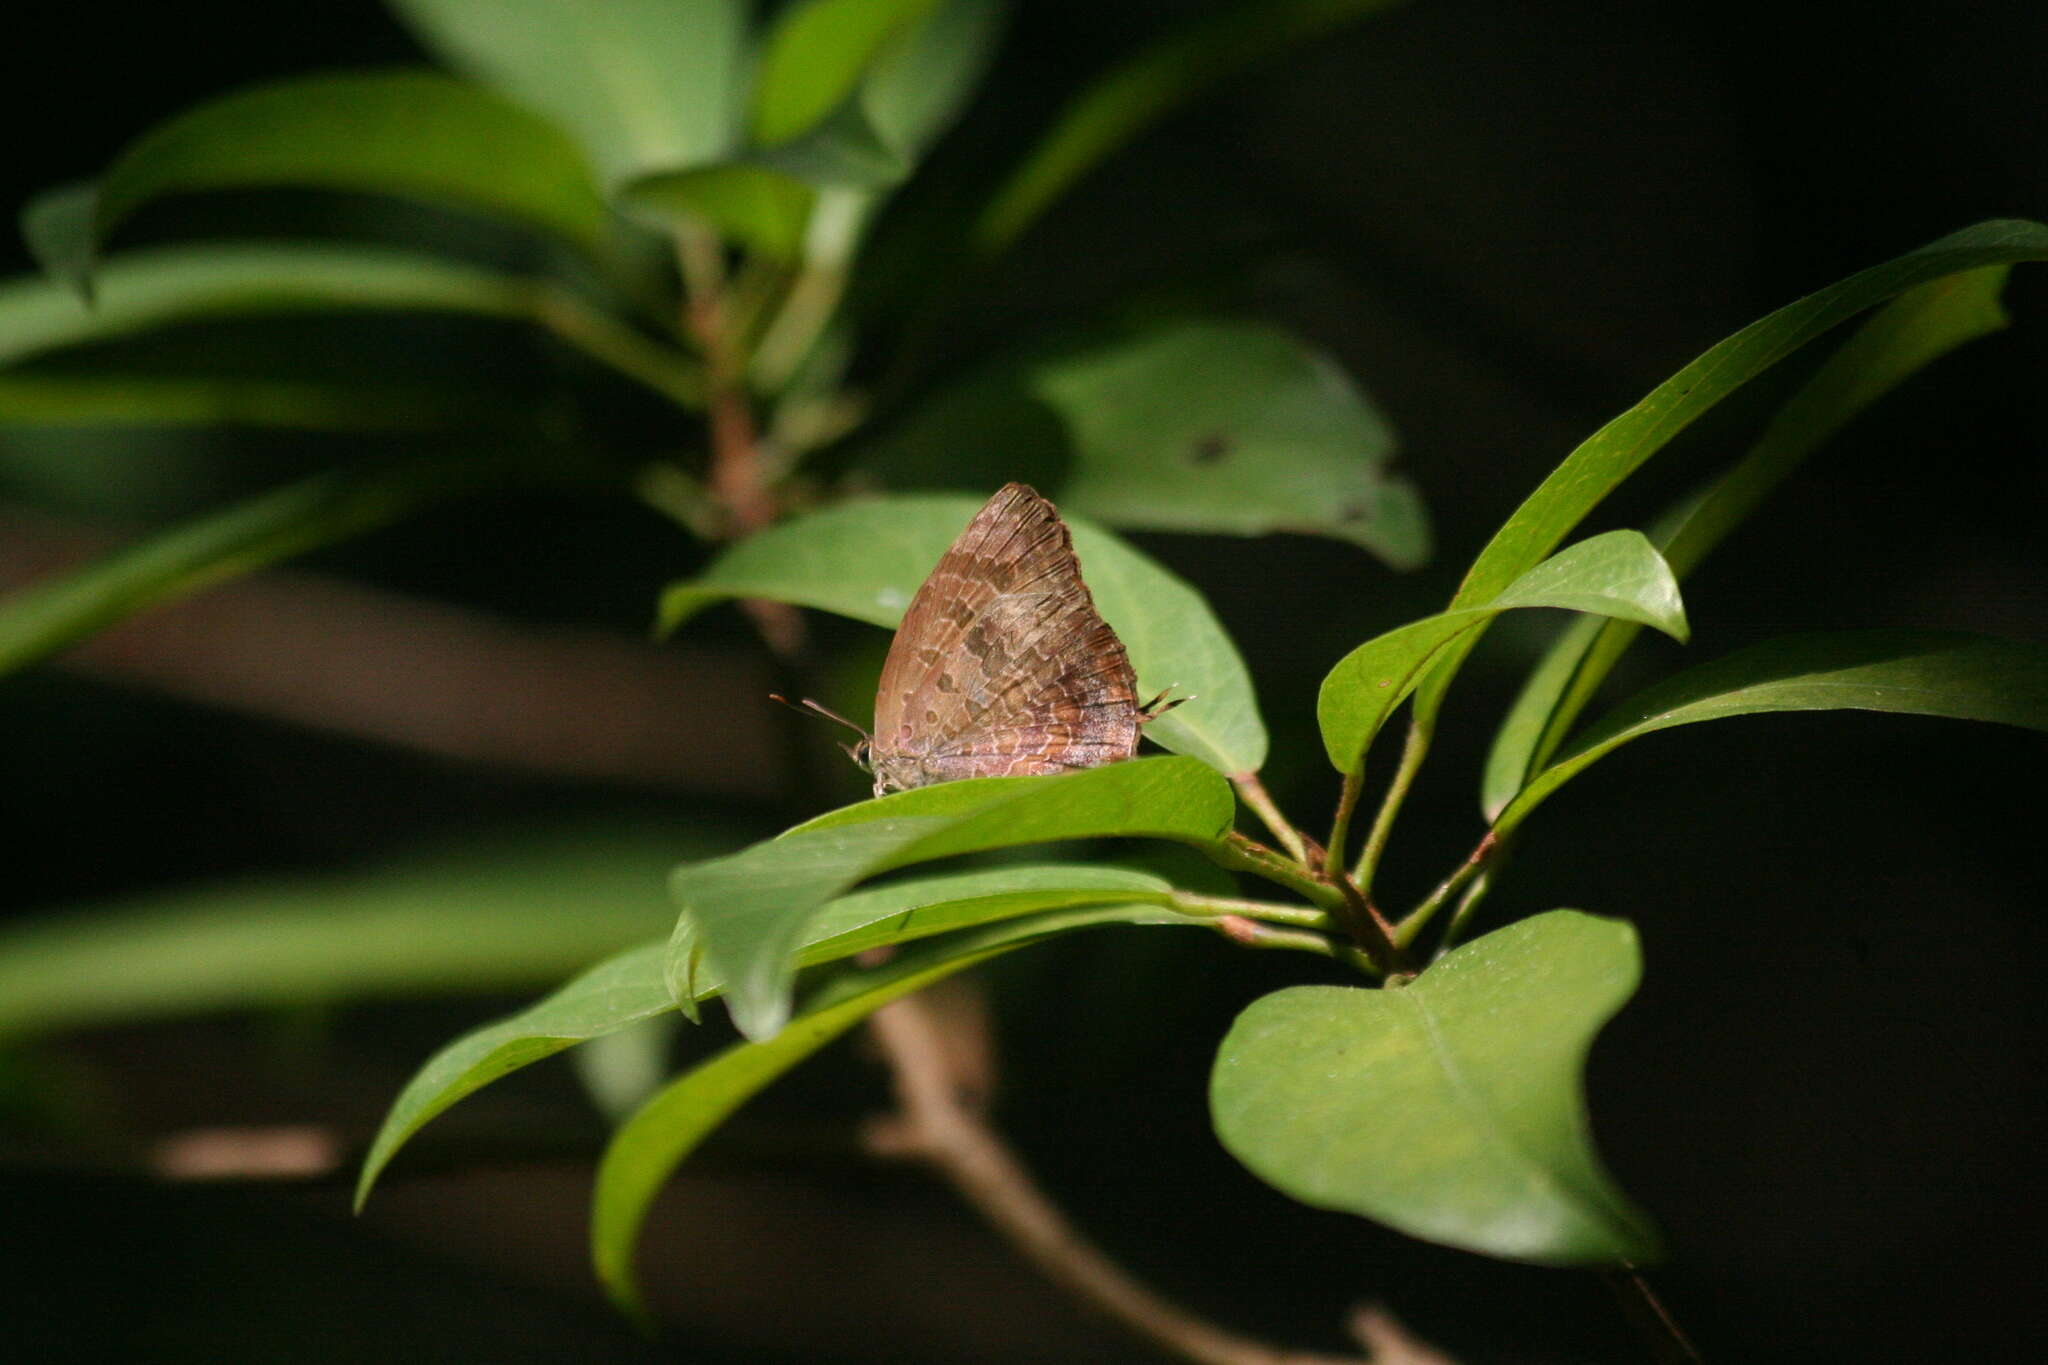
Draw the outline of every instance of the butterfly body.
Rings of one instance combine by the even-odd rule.
[[[855,751],[874,774],[876,794],[967,777],[1046,774],[1087,768],[1132,757],[1147,711],[1137,701],[1135,675],[1123,645],[1099,614],[1083,580],[1067,528],[1050,502],[1021,483],[1003,487],[971,520],[915,595],[900,625],[881,674],[872,737]]]

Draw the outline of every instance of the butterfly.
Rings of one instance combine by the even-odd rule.
[[[881,671],[872,734],[812,701],[804,705],[862,733],[862,741],[843,747],[873,775],[875,795],[962,778],[1059,773],[1121,761],[1134,755],[1142,725],[1189,698],[1138,703],[1135,674],[1121,640],[1097,611],[1073,550],[1070,533],[1051,502],[1023,483],[1003,486],[972,518],[910,601]]]

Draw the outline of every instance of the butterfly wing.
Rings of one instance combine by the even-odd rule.
[[[885,664],[876,702],[875,765],[878,778],[893,787],[971,776],[1055,772],[1128,758],[1135,749],[1139,721],[1134,676],[1122,644],[1096,610],[1081,576],[1069,533],[1050,502],[1019,483],[1004,487],[977,513],[912,600]]]

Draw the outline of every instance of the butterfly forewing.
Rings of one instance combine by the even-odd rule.
[[[965,777],[1056,772],[1129,758],[1135,749],[1140,721],[1133,672],[1121,643],[1095,610],[1065,528],[1051,503],[1021,484],[1004,487],[977,513],[916,594],[904,618],[883,669],[876,705],[873,763],[879,791]]]

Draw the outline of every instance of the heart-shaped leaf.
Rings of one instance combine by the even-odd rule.
[[[1591,1146],[1580,1075],[1595,1033],[1632,995],[1641,972],[1635,936],[1628,924],[1557,910],[1509,926],[1452,951],[1403,988],[1293,987],[1262,997],[1240,1015],[1219,1049],[1211,1084],[1211,1113],[1221,1143],[1263,1180],[1304,1203],[1368,1217],[1416,1237],[1507,1259],[1555,1265],[1609,1265],[1655,1259],[1657,1234],[1603,1171]]]
[[[1059,776],[971,779],[923,787],[845,808],[739,853],[677,869],[670,885],[682,917],[671,945],[669,976],[688,995],[694,958],[726,984],[734,1022],[752,1039],[770,1038],[787,1021],[796,947],[818,909],[859,882],[893,868],[966,853],[1064,839],[1102,837],[1148,837],[1197,843],[1220,839],[1232,819],[1235,803],[1230,787],[1214,770],[1189,758],[1141,759]]]
[[[894,628],[920,585],[980,505],[975,499],[943,496],[894,496],[845,503],[771,527],[718,556],[700,577],[673,585],[662,595],[660,628],[671,631],[706,606],[727,598],[767,598],[813,607]],[[1256,771],[1264,762],[1268,741],[1244,663],[1213,613],[1196,590],[1118,538],[1078,518],[1068,518],[1082,572],[1100,612],[1126,645],[1143,696],[1170,688],[1191,699],[1146,727],[1146,735],[1164,747],[1202,759],[1226,774]]]
[[[1662,557],[1641,533],[1623,529],[1587,539],[1538,564],[1483,606],[1451,610],[1416,621],[1369,641],[1344,657],[1325,678],[1318,697],[1318,717],[1330,761],[1342,772],[1355,770],[1378,730],[1445,649],[1507,609],[1539,607],[1561,608],[1649,624],[1682,641],[1688,634],[1676,581]]]

